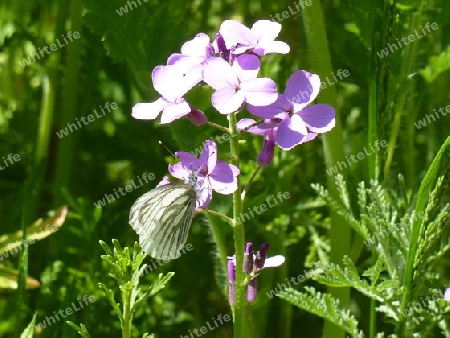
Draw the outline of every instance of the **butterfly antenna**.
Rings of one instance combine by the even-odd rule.
[[[174,157],[176,157],[174,153],[161,141],[159,139],[158,143],[162,146]]]

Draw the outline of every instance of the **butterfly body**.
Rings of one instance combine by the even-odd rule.
[[[155,259],[161,259],[168,260],[177,258],[181,255],[180,250],[184,247],[196,208],[196,199],[197,193],[195,183],[191,180],[183,184],[169,184],[157,187],[146,193],[137,199],[131,208],[130,213],[129,222],[132,227],[139,236],[139,242],[144,251]]]

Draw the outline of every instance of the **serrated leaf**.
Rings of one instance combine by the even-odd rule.
[[[331,295],[318,292],[313,287],[305,287],[305,290],[308,294],[300,292],[291,288],[288,288],[278,294],[277,296],[302,309],[314,314],[327,320],[346,331],[348,333],[354,335],[362,335],[362,331],[359,331],[357,327],[359,322],[351,315],[349,311],[340,308],[338,299],[333,298]]]

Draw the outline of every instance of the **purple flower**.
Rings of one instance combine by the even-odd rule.
[[[169,123],[184,116],[189,114],[193,110],[183,97],[192,87],[196,85],[197,80],[193,77],[183,75],[181,68],[173,64],[168,66],[156,66],[152,73],[152,79],[154,88],[163,96],[154,102],[148,103],[137,103],[132,109],[132,116],[137,119],[156,119],[162,110],[161,120],[161,124]],[[205,119],[204,113],[200,112]]]
[[[319,104],[308,106],[317,96],[320,88],[320,79],[318,75],[309,73],[305,71],[296,71],[289,79],[284,94],[279,94],[277,99],[273,104],[262,107],[249,104],[247,107],[252,114],[267,120],[271,120],[272,127],[277,128],[275,138],[276,142],[283,150],[288,150],[299,144],[307,142],[315,138],[317,134],[329,131],[335,126],[335,111],[333,107],[325,104]],[[251,129],[248,131],[252,133],[266,135],[268,127],[264,125],[263,130]]]
[[[269,53],[279,53],[284,54],[289,53],[290,49],[286,43],[279,41],[274,41],[281,29],[281,24],[268,20],[259,20],[250,29],[237,21],[233,20],[226,20],[221,25],[220,30],[219,30],[224,39],[228,49],[235,47],[233,54],[241,54],[248,50],[250,50],[260,57]]]
[[[212,140],[205,141],[203,150],[198,159],[190,153],[184,152],[176,152],[175,154],[181,161],[174,165],[169,165],[169,171],[174,177],[188,181],[189,173],[196,172],[198,189],[197,204],[197,209],[204,208],[208,205],[212,197],[212,189],[221,194],[230,194],[237,190],[237,176],[240,172],[236,166],[225,162],[217,160],[217,146]]]
[[[244,102],[257,106],[265,106],[275,102],[277,95],[277,91],[275,82],[268,78],[256,78],[260,67],[260,60],[254,55],[249,55],[245,54],[239,56],[231,65],[221,58],[216,58],[212,59],[205,65],[204,72],[204,81],[214,89],[216,90],[212,96],[212,105],[222,114],[229,114],[240,109]]]
[[[189,41],[185,42],[181,48],[181,54],[179,53],[172,54],[167,61],[167,65],[176,65],[183,74],[188,74],[188,78],[194,79],[195,84],[199,83],[203,77],[203,68],[207,61],[215,56],[216,52],[213,45],[210,41],[209,36],[203,33],[198,33],[195,38]]]

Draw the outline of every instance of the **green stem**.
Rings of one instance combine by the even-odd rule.
[[[245,293],[245,274],[242,268],[243,266],[245,245],[244,224],[237,221],[242,213],[243,204],[242,206],[240,179],[238,175],[237,182],[237,188],[233,195],[233,217],[235,225],[233,229],[235,251],[236,263],[236,277],[234,314],[234,338],[245,338],[245,308],[246,304]],[[230,153],[235,163],[235,165],[239,167],[239,148],[237,135],[236,118],[235,112],[228,116],[229,124],[229,128],[231,132],[230,145]]]
[[[313,70],[322,76],[329,76],[333,73],[321,5],[319,1],[313,1],[311,5],[302,10],[302,16],[304,20],[305,32],[309,50],[311,51],[311,66]],[[330,211],[331,223],[331,229],[330,233],[331,243],[331,249],[330,256],[331,262],[340,264],[344,255],[349,255],[351,246],[351,229],[344,219],[334,212]],[[326,168],[330,168],[339,161],[344,161],[342,125],[341,127],[339,114],[336,114],[336,126],[332,131],[323,135],[323,143]],[[334,107],[337,107],[337,99],[335,86],[329,86],[319,93],[320,102],[329,104]],[[348,307],[350,298],[350,288],[337,288],[329,287],[328,290],[331,295],[339,299],[342,307]],[[345,331],[339,328],[326,320],[324,327],[324,337],[337,338],[345,338]],[[335,181],[332,176],[328,176],[327,181],[328,189],[332,197],[339,199],[339,195],[335,185]]]
[[[126,289],[126,286],[122,286],[122,293],[123,311],[122,332],[122,338],[130,338],[131,336],[131,316],[130,295],[130,291]]]
[[[74,123],[78,112],[79,104],[79,99],[77,95],[79,91],[78,84],[78,78],[80,71],[80,59],[82,38],[69,43],[65,48],[67,52],[67,62],[64,67],[64,83],[62,111],[64,112],[61,117],[59,129],[66,127],[68,123]],[[54,184],[56,190],[55,197],[55,205],[63,204],[64,198],[62,194],[63,188],[68,188],[72,179],[73,164],[75,155],[75,141],[77,137],[76,131],[59,140],[58,148],[56,158],[56,166]],[[77,32],[81,31],[82,25],[82,9],[81,0],[75,0],[71,2],[70,19],[71,24],[70,29]]]
[[[230,133],[230,130],[225,127],[222,126],[213,122],[209,122],[208,120],[207,125],[208,125],[215,128],[225,132],[228,133]]]
[[[234,226],[234,220],[223,214],[212,210],[206,209],[201,209],[197,211],[200,213],[207,213],[215,216],[221,218],[232,226]]]

